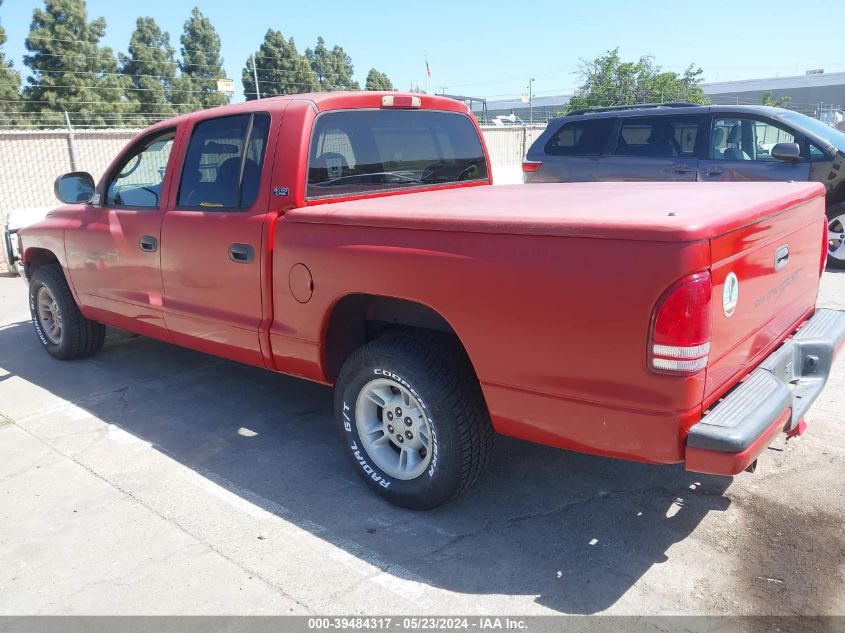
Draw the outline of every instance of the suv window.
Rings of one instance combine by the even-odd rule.
[[[696,140],[701,117],[656,116],[658,117],[623,118],[615,154],[625,156],[635,156],[657,158],[690,157],[695,155]]]
[[[812,162],[826,162],[831,160],[831,158],[826,152],[819,148],[813,143],[808,144],[809,150],[809,157]]]
[[[329,112],[320,115],[315,123],[310,149],[307,186],[308,198],[357,194],[371,191],[415,188],[448,183],[488,180],[487,164],[477,130],[468,116],[456,113],[418,110],[350,110]]]
[[[107,186],[105,205],[111,207],[158,208],[161,194],[161,187],[175,136],[175,130],[169,130],[141,142],[140,146],[131,152],[118,168]]]
[[[603,153],[616,120],[615,118],[603,118],[591,120],[582,120],[564,124],[547,143],[544,149],[545,153],[551,155],[590,156],[597,156]]]
[[[210,210],[243,209],[252,206],[257,196],[262,170],[271,117],[266,113],[229,116],[202,121],[194,128],[185,158],[177,203],[180,208],[197,208]]]
[[[710,158],[716,160],[777,161],[770,154],[772,147],[779,143],[797,143],[796,137],[793,133],[768,121],[750,118],[729,117],[722,118],[718,117],[714,119],[711,137]]]

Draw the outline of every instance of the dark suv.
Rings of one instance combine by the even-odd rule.
[[[845,268],[845,133],[800,113],[766,106],[698,106],[689,103],[578,110],[553,120],[530,148],[523,165],[525,183],[600,181],[749,181],[772,180],[818,181],[826,186],[829,224],[828,263],[830,267]]]

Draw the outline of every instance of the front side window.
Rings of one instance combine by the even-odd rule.
[[[576,121],[564,124],[545,146],[544,152],[549,155],[580,156],[597,156],[603,153],[615,122],[615,118],[603,118],[601,119]]]
[[[246,209],[254,203],[258,193],[271,117],[266,112],[223,117],[204,121],[196,125],[189,143],[183,168],[177,203],[178,207],[211,210]]]
[[[749,118],[732,118],[715,118],[711,136],[710,158],[716,160],[766,161],[770,162],[778,160],[771,155],[771,150],[777,143],[797,143],[796,137],[792,132],[766,121]]]
[[[467,116],[456,113],[420,110],[350,110],[324,113],[318,117],[314,127],[309,156],[307,194],[308,198],[350,195],[375,191],[402,189],[488,180],[487,162],[476,128]]]
[[[819,148],[814,144],[810,143],[808,147],[809,147],[809,157],[811,162],[826,162],[831,160],[831,158],[826,152]]]
[[[109,182],[106,191],[105,205],[110,207],[159,208],[162,185],[176,130],[170,130],[145,141],[122,162]]]
[[[629,118],[623,119],[616,148],[616,155],[660,158],[693,157],[695,153],[696,141],[701,117],[659,116],[657,117]]]

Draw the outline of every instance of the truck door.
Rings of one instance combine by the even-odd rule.
[[[805,156],[795,162],[782,161],[771,156],[771,149],[778,143],[802,143],[803,139],[787,128],[768,119],[745,115],[717,114],[713,116],[707,155],[699,164],[698,179],[702,181],[763,181],[767,180],[784,181],[807,181],[809,177],[809,163]]]
[[[258,332],[262,316],[262,252],[267,246],[262,243],[270,193],[268,164],[272,162],[271,117],[268,113],[254,112],[212,118],[199,116],[192,120],[184,142],[179,179],[175,179],[169,207],[164,214],[162,225],[161,269],[164,291],[164,319],[174,342],[245,363],[264,366]]]
[[[602,159],[602,180],[643,181],[695,181],[699,160],[704,147],[703,138],[705,115],[664,115],[641,117],[621,117],[613,154]]]
[[[125,151],[104,179],[98,192],[100,202],[90,205],[80,214],[78,226],[69,228],[64,236],[69,270],[73,285],[91,317],[149,336],[168,339],[162,312],[162,281],[160,271],[160,227],[174,161],[171,152],[176,134],[176,127],[155,131],[139,139]]]

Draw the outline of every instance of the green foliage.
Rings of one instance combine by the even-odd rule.
[[[145,122],[153,122],[167,116],[173,115],[176,111],[171,104],[171,97],[176,77],[176,65],[173,48],[170,44],[169,34],[161,30],[152,17],[142,17],[137,19],[136,28],[130,37],[128,56],[120,55],[121,69],[131,82],[129,97],[134,112],[148,116]],[[134,118],[139,123],[144,123],[143,119]]]
[[[20,88],[21,80],[20,76],[14,69],[10,61],[6,60],[2,47],[6,40],[5,30],[0,24],[0,124],[7,124],[18,121],[16,114],[20,109],[20,103],[18,103],[21,99]],[[4,0],[0,0],[1,7]]]
[[[175,79],[174,84],[176,89],[173,93],[173,101],[178,104],[177,109],[182,112],[228,104],[228,96],[217,91],[217,80],[225,77],[220,54],[221,44],[220,38],[211,22],[196,6],[192,11],[190,18],[185,23],[183,33],[180,38],[181,46],[180,76]]]
[[[761,96],[761,104],[765,106],[770,106],[782,108],[787,108],[791,99],[787,94],[777,98],[773,98],[772,91],[765,91]]]
[[[322,37],[318,37],[315,49],[306,49],[305,56],[317,78],[319,85],[319,90],[323,91],[344,90],[360,90],[360,85],[353,78],[354,69],[351,58],[340,46],[336,45],[330,50],[326,48],[325,43]]]
[[[298,53],[293,38],[286,40],[280,31],[268,29],[263,42],[256,54],[248,59],[242,72],[242,83],[246,100],[253,100],[257,97],[252,64],[257,63],[258,81],[262,97],[267,96],[302,93],[320,90],[317,78],[307,60]]]
[[[29,54],[24,56],[24,62],[31,72],[24,94],[28,111],[44,114],[38,123],[63,125],[62,111],[74,113],[74,123],[86,125],[102,125],[119,123],[121,113],[127,110],[126,90],[128,81],[117,74],[117,61],[112,50],[99,44],[106,31],[106,21],[101,18],[88,22],[85,0],[45,0],[45,9],[35,9],[26,45]]]
[[[369,91],[390,91],[394,90],[394,86],[388,76],[384,73],[377,71],[375,68],[371,68],[366,79],[365,89]]]
[[[680,101],[705,104],[709,102],[700,86],[703,70],[691,64],[681,76],[676,73],[662,71],[661,67],[656,65],[652,57],[645,56],[634,62],[621,61],[617,47],[592,61],[582,61],[580,72],[583,82],[567,105],[567,111],[581,108],[599,106],[630,105],[641,103],[658,103]]]

